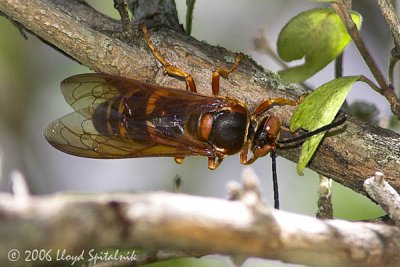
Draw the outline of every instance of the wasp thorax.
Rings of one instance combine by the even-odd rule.
[[[246,133],[247,122],[247,118],[246,114],[237,112],[232,112],[227,110],[215,113],[213,126],[211,132],[210,139],[216,146],[233,149],[234,150],[239,151],[243,145],[244,140]]]

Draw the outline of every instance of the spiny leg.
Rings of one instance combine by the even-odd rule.
[[[226,69],[218,68],[212,72],[212,89],[213,95],[218,95],[219,93],[219,84],[220,76],[227,78],[229,74],[233,72],[238,66],[243,57],[243,54],[241,53],[237,53],[235,63],[230,67],[232,68]]]
[[[185,79],[186,83],[186,88],[190,90],[192,92],[197,92],[195,83],[193,78],[192,75],[177,67],[173,65],[169,62],[163,57],[161,55],[152,42],[147,30],[145,23],[140,23],[139,26],[143,33],[147,44],[152,53],[163,66],[165,70],[166,73],[172,76],[175,76],[180,77]]]

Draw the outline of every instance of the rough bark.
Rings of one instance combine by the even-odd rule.
[[[24,28],[93,70],[180,88],[184,88],[184,83],[174,78],[162,75],[163,71],[147,48],[140,33],[135,31],[136,38],[127,42],[117,38],[123,36],[118,30],[122,28],[119,22],[100,14],[82,1],[63,1],[57,0],[19,1],[0,1],[0,11],[11,20],[17,22]],[[378,170],[384,172],[387,180],[396,190],[400,190],[400,180],[397,176],[400,172],[400,136],[392,131],[373,126],[354,118],[350,117],[340,133],[326,138],[311,162],[310,168],[358,192],[364,193],[362,184],[366,177],[373,175]],[[193,74],[200,92],[210,95],[210,73],[217,66],[225,66],[233,57],[233,53],[223,48],[208,45],[184,34],[179,27],[175,30],[170,28],[161,27],[151,32],[152,38],[163,54],[167,55],[171,62]],[[305,92],[298,88],[282,83],[276,75],[262,68],[247,56],[237,70],[228,79],[221,82],[221,94],[236,97],[246,102],[251,110],[263,99],[270,97],[284,97],[296,99]],[[272,110],[273,114],[280,117],[286,128],[292,112],[292,108],[278,107]],[[298,149],[282,149],[277,153],[295,162],[298,157]],[[284,129],[283,135],[287,135],[287,128]]]
[[[329,220],[323,221],[272,210],[264,206],[250,206],[245,203],[167,194],[150,194],[133,196],[116,195],[94,196],[60,195],[19,200],[7,195],[0,195],[0,251],[8,251],[13,247],[21,251],[37,248],[65,248],[77,253],[85,248],[130,247],[142,247],[150,249],[176,249],[195,255],[213,253],[261,257],[316,266],[399,266],[400,234],[397,227]],[[135,30],[133,38],[127,39],[119,22],[100,14],[83,1],[39,0],[0,0],[0,12],[22,29],[28,31],[69,56],[93,70],[184,89],[184,82],[164,75],[163,70],[149,51],[140,33]],[[398,191],[400,190],[400,135],[350,117],[345,126],[335,133],[326,138],[311,162],[310,168],[358,192],[365,193],[363,186],[364,180],[379,170],[385,173],[386,180]],[[234,58],[233,53],[223,48],[206,44],[184,34],[180,26],[172,21],[169,27],[157,27],[151,31],[152,38],[161,52],[173,63],[194,75],[199,92],[211,95],[210,84],[211,72],[215,67],[224,66]],[[262,100],[271,97],[282,97],[297,99],[306,91],[281,82],[276,74],[262,68],[247,56],[227,80],[221,80],[221,94],[241,99],[252,109]],[[287,128],[293,108],[279,107],[270,112],[282,119],[285,128],[281,135],[288,136]],[[298,158],[298,148],[279,149],[278,154],[294,161]],[[8,263],[4,252],[0,257],[0,261]],[[140,20],[146,19],[148,13],[144,17],[135,17]]]

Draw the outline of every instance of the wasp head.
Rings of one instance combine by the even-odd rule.
[[[279,137],[281,129],[281,124],[279,118],[274,116],[267,116],[262,119],[260,123],[257,124],[251,144],[251,150],[256,158],[261,157],[266,155],[276,149],[277,141]]]

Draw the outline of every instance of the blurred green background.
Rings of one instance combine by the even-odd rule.
[[[182,165],[175,164],[173,159],[168,158],[154,159],[97,160],[74,157],[60,152],[51,147],[44,139],[42,132],[49,123],[72,110],[65,102],[59,90],[59,82],[68,76],[89,71],[86,67],[80,65],[44,44],[33,36],[28,35],[28,40],[24,40],[17,29],[6,18],[0,17],[0,154],[2,161],[0,171],[1,176],[0,187],[1,191],[9,191],[9,179],[11,170],[19,170],[25,175],[33,194],[46,194],[63,191],[95,192],[172,190],[174,177],[178,175],[183,178],[183,193],[223,198],[226,197],[225,184],[232,180],[239,181],[244,166],[240,165],[238,155],[227,158],[216,171],[208,171],[206,158],[187,158]],[[260,64],[269,69],[276,71],[280,68],[265,55],[254,50],[253,40],[263,29],[274,48],[280,30],[290,18],[302,11],[321,5],[307,1],[291,0],[249,0],[245,1],[233,0],[198,0],[195,7],[192,35],[199,40],[203,40],[210,44],[223,46],[233,51],[241,51],[251,56]],[[315,173],[308,170],[302,178],[296,174],[295,164],[279,157],[278,162],[278,170],[281,204],[283,210],[314,216],[316,212],[318,177]],[[370,49],[381,67],[386,71],[389,53],[392,46],[390,37],[374,1],[353,1],[355,10],[360,12],[364,17],[362,32]],[[353,220],[373,218],[383,214],[381,209],[367,199],[335,183],[333,189],[334,217]],[[385,120],[390,113],[386,100],[364,85],[358,85],[352,91],[348,99],[349,103],[359,100],[375,103],[380,111],[380,119]],[[268,156],[252,165],[261,180],[264,198],[272,204],[271,162]],[[345,53],[344,64],[344,75],[362,74],[372,77],[351,43]],[[231,266],[226,257],[209,256],[201,259],[182,260],[151,266]],[[314,88],[333,78],[333,65],[331,64],[307,83]],[[89,1],[98,9],[111,15],[117,17],[111,0]],[[252,259],[246,262],[245,266],[292,266],[275,262]],[[176,0],[180,21],[184,24],[186,11],[185,0]]]

